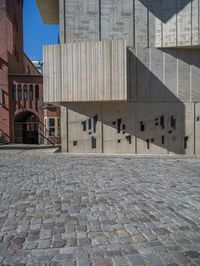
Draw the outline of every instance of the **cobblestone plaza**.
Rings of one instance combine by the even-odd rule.
[[[16,150],[14,151],[0,151],[0,265],[93,265],[97,266],[120,265],[200,265],[200,164],[200,157],[166,156],[162,157],[156,156],[92,156],[70,155],[55,153],[51,150],[24,151]]]

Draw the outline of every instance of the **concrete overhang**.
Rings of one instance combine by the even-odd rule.
[[[36,2],[43,20],[44,23],[47,24],[59,24],[59,0],[36,0]]]

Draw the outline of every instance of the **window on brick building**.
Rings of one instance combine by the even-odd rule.
[[[3,91],[0,87],[0,106],[3,106]]]
[[[17,61],[19,61],[19,52],[17,50],[16,55]]]
[[[28,90],[27,85],[24,85],[23,87],[24,99],[27,100],[28,98]]]
[[[35,87],[35,99],[39,99],[39,86],[37,84]]]
[[[16,86],[17,85],[13,84],[12,89],[12,99],[16,100]]]
[[[30,85],[29,88],[29,100],[33,100],[33,85]]]
[[[21,100],[22,98],[22,87],[19,83],[18,88],[18,100]]]
[[[49,126],[49,129],[48,127],[49,133],[50,136],[55,136],[55,130],[56,132],[55,123],[55,118],[49,118],[49,122],[48,120],[49,124],[48,122]]]

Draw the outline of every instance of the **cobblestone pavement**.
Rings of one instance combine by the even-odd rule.
[[[200,158],[178,156],[172,157],[103,156],[84,156],[60,154],[55,154],[50,151],[0,151],[0,265],[93,265],[97,266],[154,265],[200,265]]]

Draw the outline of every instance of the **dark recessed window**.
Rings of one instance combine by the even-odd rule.
[[[30,85],[29,88],[29,100],[33,100],[33,85]]]
[[[22,87],[19,83],[18,88],[18,100],[21,100],[22,98]]]
[[[174,116],[171,116],[171,128],[176,129],[176,118],[175,120]]]
[[[86,131],[86,121],[84,121],[82,122],[83,130],[84,131]]]
[[[127,136],[126,135],[126,139],[130,145],[132,143],[132,139],[131,135]]]
[[[77,146],[78,142],[77,141],[73,141],[73,146]]]
[[[140,129],[142,132],[145,131],[145,125],[143,121],[141,121],[140,124]]]
[[[49,118],[49,127],[55,127],[55,119],[53,118]]]
[[[187,146],[189,138],[187,135],[185,138],[184,136],[184,149],[187,149],[188,145]]]
[[[39,85],[35,85],[35,99],[39,99]]]
[[[96,149],[96,138],[93,136],[91,139],[91,141],[92,149]]]
[[[91,130],[92,128],[92,120],[90,118],[88,121],[88,130]]]
[[[166,144],[165,143],[165,137],[163,135],[161,138],[162,145]]]
[[[150,148],[150,140],[148,139],[146,140],[147,146],[148,151]]]
[[[16,86],[17,85],[13,84],[12,89],[12,97],[15,101],[16,99]]]
[[[96,127],[98,119],[98,117],[96,114],[93,118],[93,132],[96,133]]]
[[[165,124],[164,126],[165,122],[164,120],[164,116],[163,114],[160,118],[160,125],[163,130],[165,126]]]
[[[23,87],[24,99],[27,100],[28,98],[28,90],[27,85],[24,85]]]
[[[117,132],[120,133],[121,129],[121,127],[122,119],[118,119],[117,122]]]

